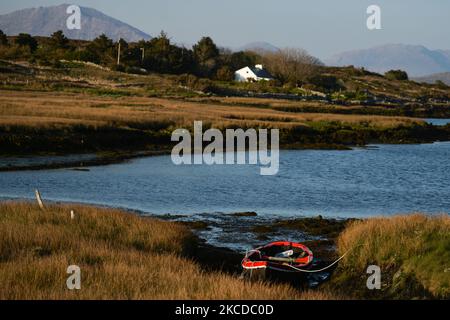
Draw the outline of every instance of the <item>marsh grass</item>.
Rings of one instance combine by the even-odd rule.
[[[338,240],[338,248],[340,255],[351,248],[351,253],[343,260],[336,272],[336,276],[332,281],[340,288],[353,287],[355,293],[364,297],[419,298],[450,298],[450,219],[449,215],[429,216],[420,214],[403,215],[387,218],[374,218],[354,222],[342,232]],[[373,264],[381,268],[383,285],[382,290],[375,290],[371,292],[365,288],[365,281],[368,277],[365,273],[366,267]]]
[[[280,129],[280,144],[282,148],[318,148],[345,149],[351,146],[373,143],[410,143],[440,141],[448,140],[449,132],[444,128],[434,128],[426,125],[422,120],[392,115],[404,113],[390,111],[398,108],[383,108],[380,112],[391,116],[369,115],[374,107],[329,105],[316,101],[307,102],[273,99],[213,96],[201,93],[180,83],[180,76],[155,74],[143,75],[132,75],[78,63],[69,63],[62,69],[38,66],[27,63],[3,63],[5,72],[0,74],[0,154],[32,155],[38,153],[87,153],[107,151],[133,152],[154,149],[166,150],[173,146],[170,136],[174,129],[182,127],[192,131],[193,121],[200,121],[222,131],[228,128]]]
[[[324,291],[308,291],[300,292],[287,285],[244,282],[235,276],[219,272],[207,273],[188,256],[195,243],[190,230],[179,224],[142,217],[116,210],[74,205],[50,205],[42,212],[37,205],[27,203],[5,202],[0,205],[0,299],[332,299],[338,297]],[[67,275],[66,270],[69,265],[78,265],[81,269],[81,290],[67,290],[66,283]],[[75,219],[70,219],[70,209],[75,211]]]
[[[400,125],[409,125],[419,122],[410,118],[360,115],[353,115],[310,113],[291,113],[269,109],[265,110],[261,116],[261,108],[237,105],[231,106],[216,104],[210,104],[161,98],[94,96],[87,94],[1,91],[0,100],[1,126],[12,125],[18,122],[24,125],[40,127],[57,123],[79,124],[94,123],[98,125],[133,126],[152,126],[162,124],[187,127],[192,126],[194,120],[202,120],[220,128],[228,126],[245,125],[256,127],[264,126],[268,127],[291,128],[300,125],[306,125],[324,122],[335,122],[352,125],[365,124],[370,127],[391,128]]]

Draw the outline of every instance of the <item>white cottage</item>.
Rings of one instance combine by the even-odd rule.
[[[266,70],[265,70],[261,64],[258,64],[254,66],[256,67],[245,67],[236,71],[235,74],[235,81],[243,82],[256,81],[266,80],[267,81],[272,80],[274,79],[270,73]]]

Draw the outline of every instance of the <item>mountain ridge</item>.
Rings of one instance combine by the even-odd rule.
[[[281,49],[268,42],[262,41],[254,41],[256,42],[251,42],[241,46],[236,49],[236,51],[250,51],[261,52],[259,51],[268,52],[276,52],[280,50]]]
[[[432,74],[446,72],[450,72],[450,50],[431,50],[422,45],[394,44],[387,44],[364,49],[347,51],[336,54],[325,60],[326,65],[339,66],[353,65],[356,67],[363,67],[371,71],[382,73],[392,69],[400,69],[406,71],[411,77],[420,77]]]
[[[68,3],[55,6],[27,8],[0,15],[0,30],[9,35],[16,35],[20,33],[28,33],[34,36],[50,36],[54,31],[62,30],[67,37],[72,39],[91,40],[104,33],[110,38],[115,39],[122,38],[128,41],[132,41],[147,40],[152,39],[150,35],[126,23],[105,14],[98,10],[88,7],[80,6],[81,16],[81,30],[69,30],[66,25],[67,18],[71,15],[66,13],[66,9],[70,6]]]
[[[423,82],[433,84],[437,82],[437,81],[441,81],[447,85],[450,86],[450,72],[445,72],[443,73],[438,73],[420,77],[417,77],[413,78],[413,80],[419,82]]]

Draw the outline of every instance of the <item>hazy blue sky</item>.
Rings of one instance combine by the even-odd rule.
[[[249,42],[258,41],[266,41],[280,47],[301,47],[320,58],[324,58],[341,51],[389,43],[421,44],[433,49],[450,49],[450,0],[286,0],[109,0],[85,1],[79,0],[73,3],[95,8],[109,15],[132,25],[152,35],[158,34],[161,29],[165,30],[174,41],[189,44],[196,42],[201,36],[209,35],[221,46],[238,47]],[[0,5],[0,13],[7,13],[21,8],[54,5],[64,3],[64,1],[40,0],[1,0]],[[382,30],[369,31],[366,27],[366,10],[369,4],[378,4],[382,10]]]

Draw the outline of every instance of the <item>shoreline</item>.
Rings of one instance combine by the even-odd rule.
[[[0,172],[59,169],[70,169],[84,171],[90,170],[81,170],[87,167],[92,167],[124,163],[131,160],[147,157],[170,155],[173,148],[165,147],[148,150],[128,150],[90,152],[47,152],[43,152],[35,154],[30,154],[12,153],[4,155],[0,154],[0,160],[17,159],[34,159],[50,157],[58,158],[70,157],[74,158],[79,157],[79,160],[73,160],[57,162],[52,163],[23,165],[0,166]],[[359,145],[350,145],[348,146],[330,143],[316,143],[306,145],[292,144],[280,145],[280,151],[307,150],[332,150],[349,151],[356,147],[369,148],[369,145],[357,146]],[[82,157],[93,155],[93,158],[83,160]]]
[[[58,162],[47,164],[8,166],[0,166],[0,172],[23,171],[34,170],[67,169],[85,171],[89,171],[87,167],[92,167],[116,164],[125,163],[131,160],[147,157],[171,155],[171,149],[160,149],[162,150],[119,152],[114,152],[91,159],[85,160],[78,160],[63,162]],[[351,147],[329,144],[331,145],[320,145],[313,147],[304,146],[295,148],[291,146],[281,147],[280,150],[337,150],[348,151],[353,149],[353,147],[369,147],[367,146],[351,146]],[[7,156],[0,156],[0,160],[13,158],[18,159],[22,158],[27,159],[31,159],[39,157],[45,158],[46,154],[32,155],[28,155],[12,154]],[[48,154],[47,157],[64,157],[68,156],[79,157],[86,155],[90,155],[90,153],[63,153],[61,154]]]
[[[313,252],[315,258],[309,268],[320,272],[300,275],[290,279],[266,277],[262,279],[242,278],[240,262],[244,254],[225,248],[206,244],[185,225],[152,217],[143,217],[121,210],[66,203],[48,204],[43,211],[38,205],[18,201],[0,202],[0,228],[8,228],[12,234],[2,238],[5,244],[1,253],[8,263],[4,263],[0,269],[0,278],[4,284],[0,296],[19,299],[48,295],[69,298],[74,297],[66,290],[61,291],[60,278],[66,279],[61,267],[61,262],[78,261],[85,274],[98,276],[87,276],[82,293],[85,298],[108,297],[130,298],[129,293],[136,298],[154,299],[162,295],[166,298],[176,299],[179,295],[172,290],[152,292],[153,286],[145,286],[145,291],[135,284],[152,279],[160,286],[179,288],[178,294],[190,293],[189,298],[194,299],[200,295],[212,299],[242,299],[242,290],[250,290],[257,299],[264,299],[273,293],[277,299],[292,299],[293,295],[308,299],[323,295],[343,299],[448,299],[448,276],[440,271],[445,265],[448,254],[440,249],[448,245],[449,216],[430,217],[420,214],[347,221],[336,228],[338,222],[319,217],[285,221],[284,228],[308,228],[309,232],[316,232],[330,235],[333,239],[316,241],[298,241],[308,246]],[[368,290],[366,286],[366,267],[373,264],[378,265],[383,271],[383,287],[379,290]],[[33,274],[48,275],[44,282],[35,277],[31,280],[15,275],[30,271],[28,265],[31,261]],[[428,266],[417,265],[413,257],[422,253],[432,263]],[[227,287],[230,291],[218,293],[215,285],[211,290],[194,283],[218,284],[219,288]],[[351,251],[350,255],[325,272],[319,270]],[[234,214],[236,219],[257,217],[252,212]],[[286,297],[273,292],[284,288],[293,291]],[[254,285],[269,289],[266,296],[258,290],[254,290]],[[109,285],[117,283],[118,279],[123,282],[118,287],[122,290],[115,290]],[[178,264],[182,264],[188,268],[183,274],[179,273]],[[83,241],[83,250],[80,252],[79,241]],[[411,241],[418,238],[419,247]],[[21,232],[25,228],[33,232]],[[11,247],[15,252],[4,250]],[[423,230],[419,235],[416,228]],[[108,273],[98,272],[110,269]],[[442,235],[434,238],[430,235]],[[74,209],[75,215],[69,214]],[[120,267],[115,269],[118,262]]]
[[[95,156],[95,158],[86,160],[77,160],[65,162],[58,162],[47,164],[26,165],[12,166],[0,166],[0,172],[25,171],[49,170],[52,169],[68,169],[84,171],[89,171],[88,167],[104,166],[107,165],[125,163],[128,161],[145,157],[160,156],[170,154],[170,150],[152,150],[148,151],[122,152],[117,152],[106,155]],[[41,154],[37,155],[16,155],[0,156],[0,160],[11,158],[22,158],[31,159],[39,157],[46,157],[46,155]],[[63,154],[48,154],[48,156],[57,157],[74,156],[74,157],[92,154],[93,153],[67,153]]]
[[[12,255],[4,250],[0,254],[10,263],[2,264],[0,271],[4,291],[0,290],[0,298],[7,296],[14,299],[30,298],[50,294],[69,298],[74,294],[60,286],[61,256],[66,261],[76,261],[85,274],[83,285],[85,289],[79,292],[86,298],[109,297],[148,299],[156,299],[161,296],[172,299],[178,299],[188,293],[188,298],[205,297],[209,299],[238,299],[249,298],[248,291],[257,299],[283,299],[296,297],[305,299],[323,295],[328,297],[328,293],[298,285],[294,283],[268,280],[264,281],[248,281],[240,278],[242,254],[224,248],[216,247],[202,243],[187,227],[181,224],[158,219],[141,217],[119,210],[114,210],[88,206],[74,206],[65,204],[47,205],[43,212],[38,205],[18,202],[0,203],[0,228],[12,228],[12,235],[8,238],[4,238],[5,244],[2,249],[7,248],[12,240],[19,245],[12,246],[16,253]],[[19,285],[15,279],[24,279],[14,274],[28,267],[26,260],[31,255],[32,271],[41,274],[51,271],[51,276],[41,283],[38,277]],[[36,237],[35,232],[46,226],[46,232]],[[161,291],[153,291],[154,285],[168,288]],[[28,228],[34,232],[25,233],[20,232],[21,228]],[[135,284],[148,283],[151,278],[151,285],[143,287]],[[114,286],[117,282],[121,283],[116,291]],[[281,290],[288,290],[289,294],[281,294]],[[72,217],[68,212],[73,209],[75,213]],[[79,246],[80,240],[84,246],[82,251]],[[48,263],[47,267],[41,268],[43,262]],[[182,274],[179,269],[182,264],[184,270]],[[78,241],[69,241],[75,237]],[[18,288],[28,288],[24,291]]]
[[[175,223],[185,227],[190,231],[196,244],[188,257],[200,265],[207,272],[222,272],[235,276],[240,275],[243,270],[240,263],[246,251],[274,241],[278,241],[282,239],[289,239],[294,242],[301,242],[310,248],[314,253],[314,259],[311,265],[314,269],[322,268],[337,258],[338,254],[337,247],[337,238],[348,224],[359,219],[349,218],[325,218],[321,216],[309,217],[302,216],[296,217],[277,217],[263,218],[254,212],[241,212],[229,213],[220,215],[229,218],[227,224],[231,224],[231,228],[236,228],[236,233],[247,233],[252,232],[255,236],[256,242],[244,250],[240,250],[235,247],[231,247],[224,243],[210,242],[208,238],[204,238],[202,231],[207,230],[212,227],[211,221],[197,220],[191,221],[182,219],[186,215],[175,215],[167,214],[163,215],[151,214],[138,210],[127,208],[96,204],[65,201],[55,201],[43,199],[45,207],[88,207],[99,210],[121,211],[143,219],[156,220],[169,223]],[[332,275],[334,268],[315,275],[307,275],[304,279],[304,285],[308,288],[314,288],[327,281]],[[22,203],[33,206],[38,204],[32,199],[0,199],[0,206],[8,203],[17,204]],[[233,233],[229,233],[226,237],[232,241],[237,241]],[[280,233],[285,233],[285,238],[276,235]],[[228,234],[227,230],[222,230],[221,234]]]
[[[29,171],[33,171],[59,169],[65,169],[83,171],[89,171],[89,167],[94,167],[125,163],[132,160],[140,158],[171,155],[171,149],[162,148],[161,150],[147,150],[125,151],[118,151],[94,153],[75,153],[71,152],[65,153],[50,153],[28,154],[16,154],[0,155],[0,161],[11,159],[29,159],[31,160],[41,158],[45,160],[46,157],[51,158],[63,157],[81,158],[78,160],[73,160],[57,162],[25,165],[16,165],[0,166],[0,172]],[[363,145],[349,145],[349,146],[330,144],[298,145],[293,144],[280,147],[280,151],[317,150],[344,151],[350,151],[356,148],[377,148],[378,145],[414,145],[440,143],[450,142],[446,141],[437,140],[433,141],[396,143],[371,143]],[[81,159],[82,157],[91,155],[94,157],[87,159]]]
[[[192,231],[202,245],[214,249],[220,249],[241,255],[247,250],[271,241],[278,241],[280,233],[284,233],[286,238],[292,238],[292,240],[303,241],[313,245],[321,243],[328,245],[325,251],[334,251],[333,243],[346,224],[352,221],[365,220],[373,217],[362,218],[342,217],[324,217],[320,215],[278,216],[270,216],[260,215],[255,212],[211,213],[195,214],[158,214],[130,208],[96,203],[53,200],[47,200],[44,196],[43,203],[53,206],[86,206],[108,210],[119,210],[143,218],[155,219],[182,224]],[[0,198],[0,203],[18,203],[37,204],[34,198],[11,197]],[[219,232],[227,241],[211,241],[215,227],[223,230]],[[249,241],[244,243],[239,243],[239,239],[236,239],[235,234],[241,234],[254,235],[248,237]],[[237,245],[231,246],[227,244],[232,242]],[[209,220],[206,216],[211,216]],[[226,231],[222,228],[226,226]]]

